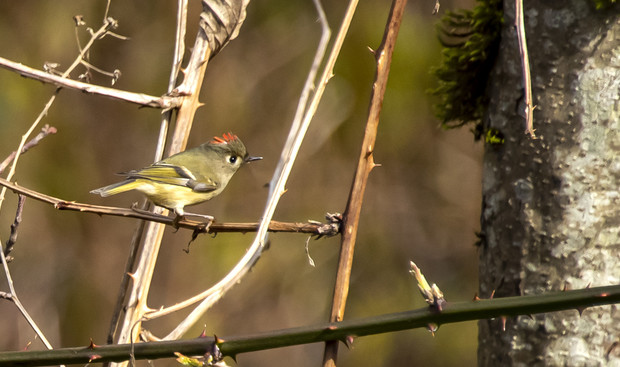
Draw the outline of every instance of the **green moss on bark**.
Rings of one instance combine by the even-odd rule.
[[[434,105],[436,115],[442,122],[443,126],[447,128],[457,127],[470,123],[479,123],[489,102],[485,93],[489,76],[497,54],[500,38],[501,26],[503,22],[502,0],[479,0],[477,6],[472,10],[462,10],[446,13],[438,28],[440,40],[444,47],[442,63],[432,71],[439,81],[438,87],[430,92],[440,100]]]

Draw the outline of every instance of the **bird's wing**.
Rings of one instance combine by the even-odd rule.
[[[197,192],[208,192],[217,189],[218,185],[210,179],[205,181],[199,181],[186,167],[164,163],[155,163],[152,165],[139,170],[122,173],[130,178],[143,179],[171,185],[184,186],[188,187]]]

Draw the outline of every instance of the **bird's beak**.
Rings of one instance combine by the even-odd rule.
[[[258,160],[262,160],[264,158],[262,157],[258,157],[248,156],[244,159],[245,163],[247,163]]]

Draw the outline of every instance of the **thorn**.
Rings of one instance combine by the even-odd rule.
[[[347,348],[350,350],[352,346],[354,340],[354,336],[350,335],[344,339],[344,342]]]
[[[581,306],[583,307],[577,307],[576,309],[578,312],[580,317],[582,316],[584,311],[587,308],[585,307]]]
[[[478,297],[478,293],[476,292],[473,298],[474,303],[475,301],[479,301],[481,300],[479,296]]]
[[[589,284],[584,288],[587,289],[591,288],[591,283],[587,283]]]
[[[74,21],[76,26],[81,26],[86,24],[83,19],[84,19],[83,15],[75,15],[73,18]]]
[[[489,299],[493,299],[495,294],[495,289],[494,289],[491,294],[489,298]]]
[[[506,331],[506,322],[507,320],[505,316],[501,316],[502,330],[502,331]]]
[[[199,338],[206,338],[207,334],[206,336],[206,325],[205,325],[201,333],[198,337]]]
[[[376,55],[376,51],[374,50],[369,46],[367,46],[368,51],[372,54],[375,55]]]
[[[374,163],[373,168],[380,167],[383,165],[379,163]]]
[[[99,346],[95,344],[92,338],[90,338],[90,343],[88,347],[88,349],[94,349],[98,347]]]
[[[89,355],[89,363],[95,360],[102,358],[102,356],[101,355],[93,354],[94,355]]]
[[[566,283],[564,283],[562,290],[562,292],[564,292],[568,290],[568,284]]]
[[[433,323],[429,323],[428,325],[427,323],[427,328],[433,337],[434,337],[436,332],[438,329],[438,325]]]
[[[436,0],[436,2],[433,9],[432,14],[433,15],[437,15],[439,11],[440,7],[440,3],[439,0]]]
[[[218,336],[214,334],[215,343],[216,345],[225,342],[225,340],[218,337],[216,337]]]

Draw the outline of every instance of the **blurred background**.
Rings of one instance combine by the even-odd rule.
[[[396,47],[375,149],[375,160],[382,165],[371,173],[363,207],[345,319],[352,319],[424,307],[425,303],[408,271],[409,259],[417,263],[430,281],[438,284],[449,301],[470,301],[477,290],[477,260],[475,231],[479,229],[481,159],[482,147],[467,129],[445,131],[434,117],[427,90],[436,84],[429,70],[441,60],[435,27],[445,10],[473,7],[473,1],[442,0],[439,16],[430,15],[435,2],[409,2]],[[238,172],[222,195],[190,211],[214,215],[218,221],[255,221],[260,217],[267,193],[266,186],[276,165],[321,31],[311,1],[251,1],[240,35],[209,63],[200,101],[206,103],[197,113],[188,147],[194,146],[230,130],[243,140],[251,154],[265,157]],[[56,210],[40,202],[27,199],[10,269],[19,297],[55,348],[87,345],[91,337],[97,344],[104,344],[136,220]],[[138,192],[102,199],[88,191],[117,181],[116,172],[142,167],[153,161],[161,111],[63,89],[43,122],[59,130],[21,158],[14,179],[23,186],[64,199],[87,203],[125,207],[143,199]],[[360,3],[336,67],[274,219],[285,221],[323,220],[325,212],[340,212],[344,209],[360,148],[374,73],[374,59],[367,49],[379,46],[391,3],[371,0]],[[223,337],[321,323],[328,320],[339,249],[339,237],[310,240],[310,253],[316,266],[309,265],[304,249],[306,236],[298,234],[271,234],[271,244],[250,274],[215,306],[188,337],[198,336],[206,324],[206,332]],[[111,37],[98,41],[90,53],[91,63],[104,70],[123,72],[115,87],[159,96],[166,91],[174,39],[175,1],[145,1],[112,1],[110,15],[119,21],[118,33],[131,38],[125,42]],[[73,16],[80,14],[94,30],[101,25],[106,1],[0,2],[0,56],[41,70],[45,62],[60,63],[59,70],[66,70],[78,53]],[[148,301],[152,308],[171,305],[214,284],[231,269],[253,239],[252,234],[224,234],[199,237],[185,254],[192,233],[167,229]],[[338,366],[396,365],[461,366],[476,364],[476,322],[443,325],[435,336],[420,329],[356,339],[351,349],[340,348]],[[0,69],[0,159],[13,152],[55,88]],[[324,344],[316,344],[238,355],[239,366],[319,366]],[[0,350],[40,349],[41,344],[10,301],[0,301]],[[0,213],[0,240],[6,242],[15,213],[16,195],[8,191]],[[146,328],[163,337],[185,314],[145,323]],[[325,9],[335,33],[347,2],[325,2]],[[192,2],[187,44],[193,44],[199,10],[199,2]],[[109,78],[94,74],[93,83],[109,85]],[[82,43],[89,39],[83,27],[77,32]],[[154,365],[175,366],[174,360],[160,360]],[[3,276],[0,290],[7,290]]]

